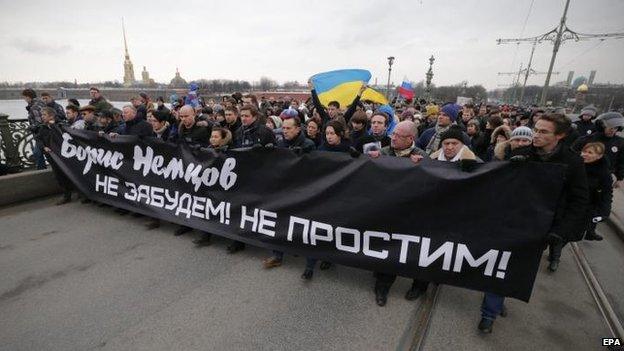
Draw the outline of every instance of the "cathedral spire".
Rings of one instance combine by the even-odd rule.
[[[125,51],[124,68],[124,79],[123,77],[124,86],[130,86],[136,83],[133,67],[133,65],[130,59],[128,50],[126,37],[125,28],[124,18],[122,16],[122,28],[124,44]]]

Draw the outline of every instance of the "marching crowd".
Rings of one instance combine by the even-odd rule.
[[[471,171],[478,163],[507,160],[514,162],[546,162],[566,165],[563,195],[559,200],[555,218],[546,240],[549,250],[549,272],[557,271],[564,244],[580,240],[603,240],[595,231],[596,224],[609,217],[613,189],[621,186],[624,179],[624,139],[616,135],[624,126],[624,117],[620,113],[607,111],[601,114],[591,105],[584,108],[574,122],[562,111],[482,103],[478,105],[395,100],[391,105],[381,105],[360,99],[366,88],[364,84],[349,107],[333,101],[323,106],[312,86],[310,99],[303,101],[287,98],[258,97],[238,93],[223,97],[217,101],[199,99],[186,105],[184,99],[174,100],[168,109],[162,96],[154,102],[144,92],[132,98],[131,103],[120,109],[115,108],[104,98],[96,86],[90,89],[91,101],[83,107],[73,98],[64,109],[45,91],[38,96],[33,89],[25,89],[22,94],[27,104],[30,125],[38,140],[34,152],[38,168],[44,168],[55,123],[64,123],[72,128],[88,130],[114,137],[118,135],[132,135],[157,138],[176,143],[186,143],[198,148],[211,148],[219,152],[232,148],[265,146],[287,148],[300,155],[315,150],[347,153],[355,157],[362,155],[373,158],[385,156],[409,158],[415,166],[427,162],[456,162],[463,171]],[[497,316],[506,314],[503,297],[492,293],[485,293],[481,308],[482,318],[478,328],[484,332],[491,332],[493,323]],[[387,295],[397,276],[375,272],[375,300],[380,307],[387,303]],[[47,158],[65,192],[58,204],[70,203],[73,187],[51,158]],[[404,297],[409,300],[415,300],[427,290],[428,282],[415,279]],[[266,269],[282,265],[284,252],[275,251],[262,263]],[[302,279],[311,280],[317,259],[307,257]],[[243,242],[234,241],[226,248],[230,254],[246,249]],[[200,247],[210,245],[210,233],[202,233],[202,237],[194,242]],[[151,229],[161,226],[159,219],[150,219],[146,226]],[[179,226],[174,235],[180,235],[192,231],[191,227]],[[320,270],[331,268],[331,262],[320,262]],[[117,209],[122,215],[129,212]]]

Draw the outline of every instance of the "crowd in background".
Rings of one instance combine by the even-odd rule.
[[[621,186],[624,175],[624,139],[616,135],[624,126],[624,117],[618,112],[600,111],[595,106],[586,106],[573,121],[564,109],[545,109],[537,106],[523,107],[485,103],[473,104],[438,103],[429,101],[396,99],[385,106],[360,99],[367,86],[363,84],[350,106],[342,106],[335,101],[322,105],[312,86],[310,98],[305,101],[237,93],[217,99],[203,99],[199,96],[167,99],[158,96],[155,101],[145,93],[139,94],[121,109],[114,108],[95,87],[90,89],[91,101],[83,107],[73,98],[66,107],[59,106],[49,94],[26,89],[22,94],[27,103],[30,125],[38,140],[34,152],[38,168],[45,168],[53,131],[61,123],[75,129],[89,130],[113,138],[119,135],[132,135],[157,138],[167,141],[223,152],[231,148],[254,147],[287,148],[300,155],[316,150],[327,152],[343,152],[355,157],[406,157],[416,166],[431,162],[456,162],[463,171],[472,171],[479,163],[496,161],[557,163],[566,165],[564,189],[553,224],[546,238],[549,249],[549,270],[554,273],[558,268],[562,249],[566,243],[579,240],[603,240],[595,231],[597,224],[609,216],[613,189]],[[481,308],[482,318],[478,329],[490,333],[495,318],[506,313],[503,296],[486,292]],[[383,307],[396,276],[375,272],[375,301]],[[58,204],[70,203],[73,186],[51,159],[47,159],[65,192]],[[415,279],[405,298],[415,300],[427,290],[428,282]],[[279,267],[283,262],[285,253],[274,251],[262,264],[267,268]],[[301,278],[307,281],[312,278],[317,259],[306,258],[306,267]],[[243,242],[234,241],[228,245],[228,252],[235,253],[246,248]],[[210,233],[202,233],[202,237],[194,242],[200,247],[211,244]],[[159,219],[150,219],[146,226],[151,229],[161,226]],[[174,235],[190,232],[193,228],[178,226]],[[320,269],[331,269],[332,263],[321,262]],[[121,215],[129,212],[118,209]]]

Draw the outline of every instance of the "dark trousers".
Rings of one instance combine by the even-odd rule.
[[[558,262],[559,263],[563,247],[567,244],[565,241],[553,245],[549,245],[549,256],[548,260],[552,262]]]
[[[304,267],[308,270],[314,270],[315,265],[318,260],[314,258],[306,257],[306,267]],[[283,259],[284,253],[280,251],[274,250],[272,252],[274,257],[280,261],[284,260]]]
[[[491,320],[495,320],[498,315],[500,315],[503,309],[504,301],[504,297],[500,295],[492,293],[486,292],[482,301],[481,310],[482,318],[490,319]]]
[[[375,290],[386,294],[388,293],[392,285],[395,281],[397,276],[395,275],[378,272],[375,272],[374,275],[376,278],[375,286]],[[414,279],[412,285],[412,289],[416,288],[420,290],[426,290],[428,286],[428,282],[419,280],[420,279]]]
[[[71,192],[73,189],[73,184],[56,163],[49,155],[46,155],[46,158],[52,169],[55,177],[59,185],[63,190],[65,195],[71,194]]]

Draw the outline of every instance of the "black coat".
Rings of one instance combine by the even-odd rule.
[[[341,143],[338,145],[331,145],[325,142],[320,146],[318,150],[322,151],[335,152],[349,152],[351,147],[349,141],[344,139],[341,139]]]
[[[577,127],[577,131],[581,137],[593,134],[596,130],[596,127],[593,121],[588,121],[580,120],[575,122],[575,123]]]
[[[177,142],[186,143],[194,147],[209,147],[210,131],[205,127],[199,126],[195,123],[191,128],[187,128],[181,123],[178,130]]]
[[[236,132],[235,143],[235,147],[250,147],[257,144],[264,146],[271,144],[276,146],[276,140],[273,131],[268,128],[264,125],[260,124],[258,120],[257,120],[248,126],[241,126]]]
[[[566,148],[561,143],[551,156],[544,160],[537,154],[537,149],[531,147],[529,154],[529,159],[533,161],[561,164],[566,166],[564,177],[564,184],[562,193],[559,199],[552,226],[551,225],[550,232],[554,233],[569,241],[577,241],[582,238],[585,227],[585,221],[587,210],[589,203],[587,177],[583,161],[579,155]]]
[[[606,218],[610,215],[612,199],[612,180],[608,166],[608,162],[603,156],[602,158],[592,163],[585,163],[585,168],[587,173],[587,177],[589,193],[589,207],[588,209],[589,219],[598,216]]]
[[[132,120],[125,122],[125,128],[124,135],[135,135],[140,137],[151,136],[153,135],[153,129],[151,125],[146,121],[142,119],[136,117]]]
[[[307,138],[303,132],[300,132],[298,136],[294,140],[290,141],[284,138],[278,143],[278,147],[294,150],[298,149],[302,153],[308,153],[316,149],[316,147],[313,141]]]
[[[590,142],[602,142],[605,146],[605,156],[607,159],[610,172],[616,176],[617,180],[624,180],[624,139],[618,136],[610,137],[605,136],[603,132],[598,132],[591,135],[580,138],[573,144],[572,149],[577,152],[580,152],[585,145]]]

